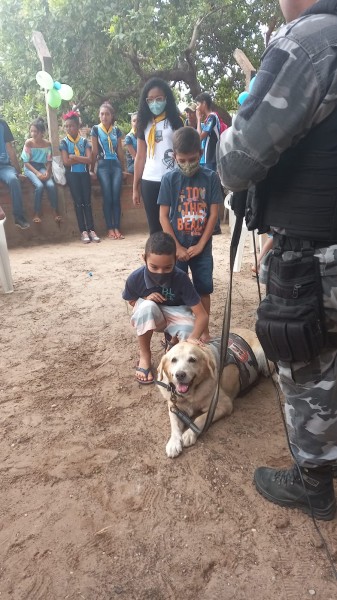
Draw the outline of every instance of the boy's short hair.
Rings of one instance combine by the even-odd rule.
[[[195,99],[196,102],[205,102],[208,108],[210,109],[212,106],[212,98],[210,94],[206,92],[203,92],[199,94]]]
[[[153,234],[149,237],[145,245],[145,258],[147,258],[149,254],[176,256],[176,244],[174,238],[169,234],[162,231]]]
[[[180,154],[188,154],[200,151],[201,145],[200,138],[199,134],[195,128],[189,126],[185,126],[175,131],[173,137],[173,152]]]

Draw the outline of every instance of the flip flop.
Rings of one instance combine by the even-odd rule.
[[[136,367],[136,372],[139,371],[143,373],[147,378],[149,374],[150,373],[153,375],[151,367],[150,367],[146,369],[140,367]],[[146,380],[139,380],[135,374],[135,378],[138,383],[142,385],[149,385],[154,383],[154,379],[150,380],[150,381],[146,379]]]
[[[116,234],[115,232],[115,239],[118,240],[125,239],[125,236],[120,233]]]

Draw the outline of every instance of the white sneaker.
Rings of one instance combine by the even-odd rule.
[[[80,238],[82,242],[86,244],[89,243],[90,243],[90,238],[87,231],[83,231],[81,235],[81,238]]]
[[[99,243],[101,240],[100,239],[95,232],[96,231],[91,230],[89,231],[89,235],[91,239],[91,240],[97,243]]]

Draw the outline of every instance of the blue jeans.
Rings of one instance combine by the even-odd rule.
[[[35,188],[34,210],[37,215],[41,213],[42,198],[44,189],[46,189],[49,201],[53,209],[57,212],[57,192],[55,184],[51,177],[45,181],[41,181],[36,174],[31,171],[24,165],[24,173],[27,178],[31,181]],[[41,173],[44,174],[47,172],[45,165],[40,163],[36,163],[32,162],[32,166]]]
[[[188,261],[177,261],[176,266],[188,274],[188,268],[190,268],[192,275],[193,284],[198,294],[201,296],[210,295],[213,291],[213,266],[212,243],[208,242],[202,252]]]
[[[122,182],[122,169],[119,160],[115,159],[102,159],[98,161],[97,176],[101,186],[103,197],[103,212],[107,228],[108,229],[119,229],[120,227],[121,210],[120,201]]]
[[[9,188],[11,198],[12,202],[12,208],[13,214],[15,219],[22,220],[26,220],[24,214],[23,210],[22,197],[21,186],[19,181],[16,175],[16,170],[10,165],[6,165],[0,164],[0,181],[3,181]]]

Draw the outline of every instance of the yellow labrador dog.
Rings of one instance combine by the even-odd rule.
[[[162,358],[158,368],[158,381],[172,387],[177,395],[172,403],[171,391],[159,385],[161,393],[168,402],[169,414],[171,426],[171,436],[166,446],[166,455],[172,458],[177,456],[181,453],[183,448],[195,444],[198,434],[188,428],[184,431],[184,424],[170,409],[175,406],[192,418],[196,416],[194,422],[201,432],[206,421],[208,408],[216,388],[220,358],[220,340],[214,343],[199,345],[183,341],[172,347]],[[254,332],[244,329],[238,329],[229,335],[228,351],[225,366],[222,373],[217,407],[213,418],[213,422],[232,413],[234,399],[257,379],[260,373],[268,377],[269,371],[263,350]]]

